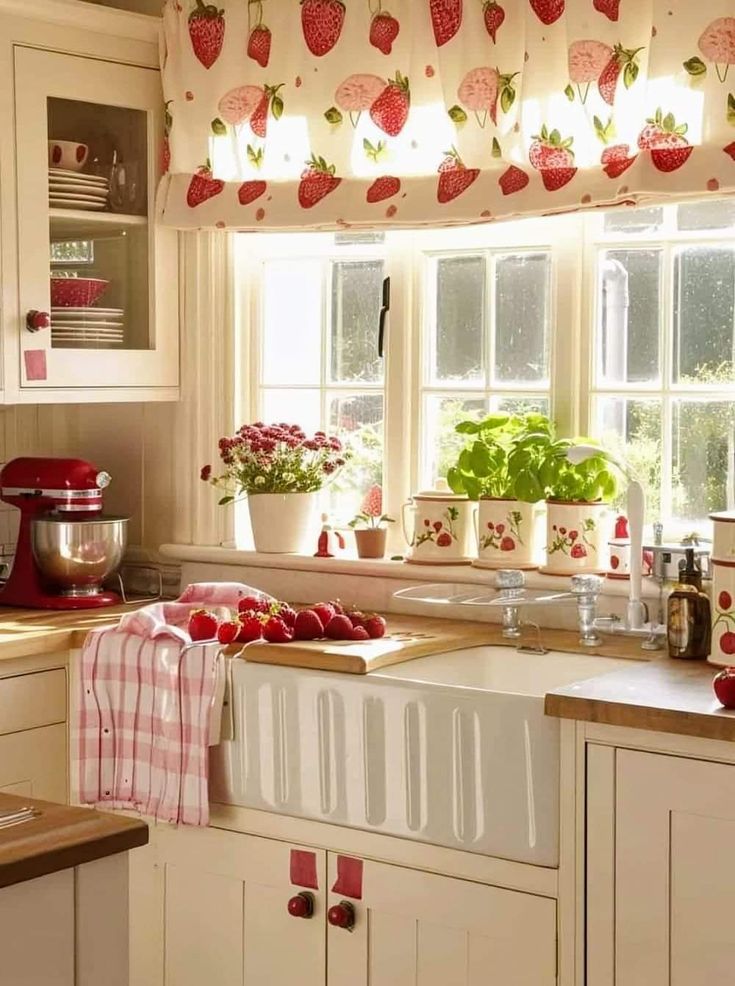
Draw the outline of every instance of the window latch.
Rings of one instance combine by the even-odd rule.
[[[379,316],[378,339],[378,355],[381,359],[384,354],[384,342],[386,319],[387,315],[390,310],[390,277],[388,276],[383,279],[382,288],[382,301]]]

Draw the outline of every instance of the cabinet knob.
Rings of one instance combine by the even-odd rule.
[[[308,918],[312,917],[314,909],[314,899],[312,894],[304,891],[302,891],[289,899],[287,906],[288,911],[291,916],[299,918]]]
[[[327,916],[329,922],[332,926],[348,930],[352,930],[355,924],[356,915],[354,906],[351,902],[343,900],[339,903],[329,908]]]
[[[36,310],[28,310],[26,317],[26,327],[28,331],[34,332],[50,327],[50,316],[48,312]]]

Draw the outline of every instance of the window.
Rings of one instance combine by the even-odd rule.
[[[628,461],[648,484],[649,520],[662,518],[669,527],[701,525],[710,511],[735,506],[735,200],[708,201],[484,225],[470,228],[375,233],[239,235],[236,263],[248,292],[241,316],[243,414],[251,419],[294,420],[308,428],[338,429],[347,438],[355,454],[324,505],[341,521],[349,520],[369,486],[381,485],[387,510],[395,517],[405,496],[444,475],[461,443],[454,429],[457,421],[495,409],[539,410],[552,415],[561,434],[593,434]],[[391,304],[384,360],[378,355],[377,331],[384,277],[391,277]]]

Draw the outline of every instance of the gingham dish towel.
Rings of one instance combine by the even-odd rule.
[[[191,610],[216,598],[218,603],[207,607],[223,616],[243,595],[262,595],[244,585],[230,584],[214,593],[210,584],[188,587],[182,597],[186,602],[158,603],[123,617],[117,626],[91,631],[82,649],[79,703],[75,722],[79,801],[101,807],[134,809],[162,821],[195,825],[209,824],[208,777],[208,747],[217,740],[225,682],[225,658],[218,643],[192,643],[184,628]]]

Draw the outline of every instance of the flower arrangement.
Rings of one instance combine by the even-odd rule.
[[[349,452],[338,438],[319,430],[309,437],[299,425],[283,423],[267,425],[261,421],[241,426],[234,436],[219,439],[219,453],[224,466],[223,474],[215,477],[211,464],[202,468],[200,478],[225,492],[219,501],[220,505],[232,502],[237,496],[272,493],[309,493],[318,491],[335,476],[348,459]]]
[[[394,519],[382,512],[382,487],[378,484],[373,484],[366,493],[361,505],[360,510],[349,523],[350,528],[363,528],[369,530],[376,530],[389,523],[394,523]]]

